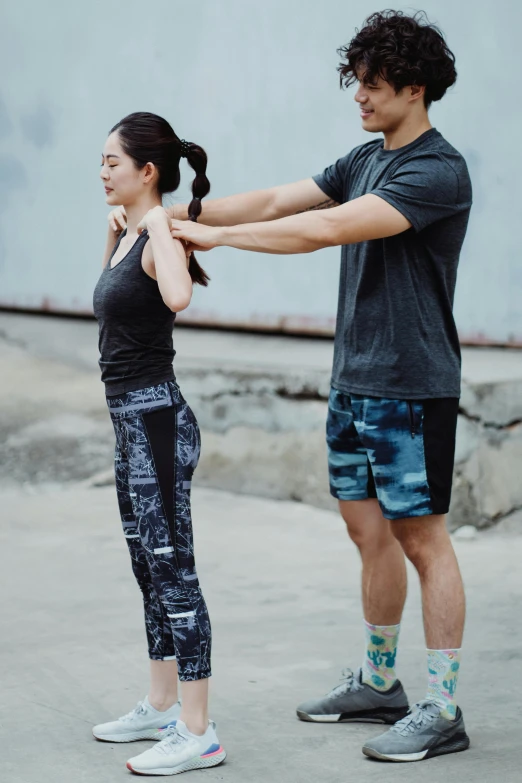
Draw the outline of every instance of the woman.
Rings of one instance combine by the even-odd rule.
[[[189,215],[195,221],[201,211],[201,200],[211,189],[206,174],[207,157],[202,147],[180,140],[165,120],[151,113],[134,113],[125,118],[111,130],[103,151],[101,175],[109,205],[124,205],[128,227],[120,236],[110,220],[102,273],[94,293],[94,311],[100,327],[100,365],[116,439],[115,467],[118,502],[134,573],[143,594],[150,663],[150,686],[148,696],[131,712],[115,721],[93,727],[95,738],[116,743],[144,739],[161,739],[149,750],[129,760],[127,767],[135,773],[167,775],[219,764],[227,757],[216,736],[215,725],[208,720],[208,679],[210,675],[211,626],[195,569],[190,508],[191,478],[199,457],[200,437],[196,418],[183,398],[174,377],[172,331],[176,313],[189,306],[193,283],[207,285],[209,279],[192,254],[187,258],[182,242],[172,239],[161,196],[176,190],[180,183],[179,159],[184,156],[195,171]],[[182,682],[182,704],[178,701],[177,678]]]

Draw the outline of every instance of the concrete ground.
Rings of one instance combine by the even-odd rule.
[[[455,540],[467,588],[469,604],[466,645],[458,694],[473,745],[468,752],[415,765],[384,765],[365,759],[359,751],[366,737],[381,733],[378,725],[309,725],[295,719],[296,703],[331,689],[344,666],[358,667],[362,654],[358,558],[336,514],[306,505],[237,495],[199,487],[194,490],[194,514],[198,568],[214,625],[212,713],[230,757],[224,766],[190,775],[191,782],[222,780],[232,783],[295,783],[400,780],[442,783],[448,779],[511,783],[519,780],[522,763],[518,686],[522,655],[522,631],[520,626],[522,538],[519,524],[478,534],[473,540]],[[139,591],[133,580],[118,517],[114,487],[93,487],[87,477],[108,465],[113,442],[96,367],[95,323],[0,314],[0,570],[3,585],[0,618],[0,780],[4,783],[110,783],[132,779],[124,761],[149,744],[117,745],[96,743],[91,736],[91,725],[128,712],[147,691],[147,662]],[[331,342],[179,330],[180,373],[201,363],[242,367],[250,359],[258,367],[285,369],[287,363],[327,375],[331,357]],[[418,584],[413,573],[400,646],[399,671],[412,701],[424,696],[426,676]],[[494,373],[511,377],[514,363],[507,352],[490,352]],[[484,372],[476,352],[470,356],[470,373]]]
[[[490,783],[501,776],[504,783],[519,781],[521,764],[519,689],[522,641],[520,621],[522,538],[490,533],[456,544],[467,587],[469,604],[466,649],[458,690],[473,748],[464,753],[411,765],[384,765],[364,758],[360,750],[363,741],[383,729],[369,725],[320,725],[298,722],[294,710],[300,700],[326,692],[336,681],[341,667],[358,665],[362,651],[358,559],[335,514],[298,504],[259,499],[202,489],[193,493],[198,569],[213,621],[214,651],[211,712],[229,756],[225,766],[191,773],[190,781],[315,783],[377,780],[443,782],[449,779]],[[149,744],[115,745],[93,741],[90,726],[128,711],[147,691],[147,667],[140,601],[120,529],[113,487],[87,489],[80,484],[65,488],[5,489],[1,492],[0,569],[3,580],[0,665],[3,674],[0,712],[3,782],[14,783],[114,783],[132,778],[124,762]],[[398,670],[412,700],[422,697],[426,679],[418,585],[413,576],[402,633]]]

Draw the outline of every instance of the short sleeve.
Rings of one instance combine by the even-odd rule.
[[[312,177],[320,189],[330,198],[341,204],[345,201],[346,183],[350,165],[351,153],[339,159],[333,164],[328,167],[320,174]]]
[[[471,204],[471,194],[469,188],[462,187],[456,169],[437,152],[428,152],[411,157],[402,163],[385,183],[371,192],[389,203],[408,219],[416,231],[420,231],[430,225],[442,219],[450,217],[469,208]]]

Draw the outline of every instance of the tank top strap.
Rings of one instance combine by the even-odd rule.
[[[128,253],[133,255],[137,254],[141,258],[145,244],[149,238],[148,230],[144,230],[137,238]]]
[[[148,231],[144,230],[135,241],[122,260],[130,258],[139,258],[141,263],[142,253],[147,240],[149,239]],[[127,233],[127,229],[124,229],[119,236],[111,253],[108,261],[104,269],[112,269],[115,267],[111,267],[112,260],[118,249],[123,238]],[[121,262],[119,260],[117,267]]]
[[[110,268],[112,259],[117,251],[123,238],[127,234],[127,229],[124,229],[120,234],[117,239],[115,244],[111,252],[108,260],[104,268],[105,269]]]
[[[138,237],[134,244],[128,254],[134,257],[133,258],[141,264],[144,249],[149,237],[148,231],[144,230]]]

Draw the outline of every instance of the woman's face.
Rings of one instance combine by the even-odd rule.
[[[137,169],[133,160],[122,148],[117,131],[109,135],[104,147],[100,176],[106,192],[106,202],[110,205],[129,205],[133,203],[142,195],[149,177],[146,172],[147,166],[141,170]]]

